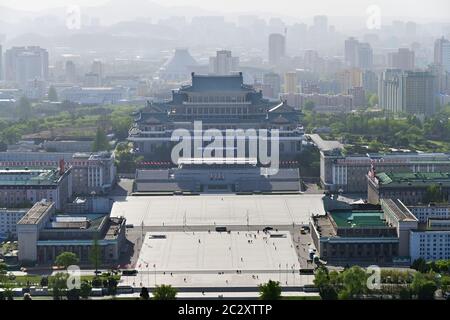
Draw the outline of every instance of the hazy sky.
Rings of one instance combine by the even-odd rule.
[[[227,12],[258,11],[270,12],[276,15],[278,14],[301,17],[310,16],[317,14],[326,14],[330,16],[362,16],[366,15],[366,10],[369,5],[378,5],[381,9],[382,14],[391,17],[410,17],[433,18],[445,19],[450,22],[450,0],[311,0],[304,1],[300,0],[154,0],[152,1],[164,5],[171,5],[194,6],[206,9]],[[83,6],[87,5],[92,6],[106,3],[109,0],[0,0],[0,4],[13,8],[29,10],[37,10],[76,4]]]

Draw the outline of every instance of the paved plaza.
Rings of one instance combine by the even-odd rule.
[[[138,286],[144,285],[150,287],[156,284],[170,284],[177,287],[203,287],[207,288],[216,287],[255,287],[272,279],[280,282],[282,286],[291,286],[297,287],[312,283],[313,276],[299,274],[300,265],[289,232],[272,232],[272,236],[262,232],[237,232],[208,232],[150,232],[145,234],[145,240],[140,252],[136,268],[140,272],[134,277],[123,277],[122,284]]]
[[[115,202],[112,209],[111,217],[124,216],[127,220],[127,224],[132,224],[136,227],[141,226],[142,222],[146,226],[190,226],[241,225],[260,226],[281,225],[290,226],[294,223],[298,225],[308,223],[311,214],[324,214],[322,195],[318,194],[301,194],[299,195],[208,195],[186,196],[128,196],[124,200]]]

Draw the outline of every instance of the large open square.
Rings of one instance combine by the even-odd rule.
[[[139,227],[142,223],[146,226],[199,226],[230,225],[253,226],[280,225],[289,226],[293,224],[307,224],[311,215],[324,213],[322,198],[322,194],[301,194],[299,195],[210,195],[188,196],[128,196],[124,201],[116,201],[113,206],[111,216],[123,216],[127,219],[127,223]]]
[[[271,234],[260,232],[234,232],[147,232],[140,252],[136,268],[140,272],[134,277],[124,277],[123,284],[153,286],[158,283],[170,284],[177,287],[254,287],[271,279],[278,281],[284,286],[298,287],[312,282],[313,276],[299,275],[299,263],[292,239],[289,232],[275,232]]]

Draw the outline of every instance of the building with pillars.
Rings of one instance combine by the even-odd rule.
[[[204,134],[195,128],[195,122],[201,121],[202,130],[214,129],[219,131],[225,138],[226,130],[256,130],[256,136],[245,137],[246,141],[259,137],[259,129],[265,129],[270,137],[274,129],[279,129],[279,147],[280,159],[295,159],[300,152],[304,134],[303,127],[299,124],[302,113],[290,106],[286,102],[272,101],[263,98],[261,91],[256,91],[252,86],[244,84],[242,73],[230,75],[197,75],[192,72],[192,84],[173,91],[171,101],[163,103],[148,103],[146,107],[137,112],[134,124],[130,130],[128,140],[133,142],[135,153],[145,156],[149,160],[169,160],[172,148],[176,143],[170,139],[175,129],[182,129],[192,135]],[[247,149],[245,155],[237,155],[237,148],[226,146],[223,151],[234,153],[234,157],[249,157]],[[202,152],[210,141],[199,146]],[[231,136],[230,140],[240,138],[237,134]],[[225,154],[215,156],[224,158]],[[228,158],[231,153],[227,153]]]

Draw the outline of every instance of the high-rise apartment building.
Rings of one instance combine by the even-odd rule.
[[[239,57],[233,57],[231,51],[225,50],[221,50],[216,52],[216,57],[210,57],[209,64],[210,73],[218,75],[228,75],[233,72],[237,72],[239,67]]]
[[[281,91],[281,79],[279,74],[273,72],[264,74],[263,79],[263,85],[267,88],[266,93],[264,96],[269,98],[273,98],[277,99],[278,98]],[[263,93],[264,95],[264,91],[263,89]]]
[[[285,72],[284,83],[284,92],[290,94],[298,93],[297,92],[297,90],[298,80],[296,72],[287,72],[286,74]]]
[[[22,86],[26,85],[29,80],[48,80],[48,68],[49,64],[48,51],[38,46],[30,46],[28,47],[14,47],[5,51],[5,80],[15,82]]]
[[[415,72],[411,71],[403,72],[399,69],[391,70],[389,69],[381,74],[379,85],[379,101],[382,108],[392,113],[405,113],[419,115],[431,115],[435,113],[436,80],[434,75],[429,72]]]
[[[279,63],[281,60],[286,54],[286,43],[285,36],[282,36],[284,35],[278,33],[274,33],[269,35],[269,54],[268,56],[269,60],[269,64],[275,65]]]
[[[450,72],[450,41],[443,37],[439,39],[438,38],[435,42],[434,53],[434,64],[441,66],[442,66],[444,71],[449,72]]]
[[[415,66],[415,52],[407,48],[400,48],[397,52],[389,53],[388,56],[388,62],[389,68],[398,69],[400,69],[406,71],[410,71],[414,70]]]
[[[371,69],[373,66],[373,52],[372,48],[369,43],[361,43],[355,38],[351,37],[345,41],[345,61],[348,67],[357,67],[363,69]]]

